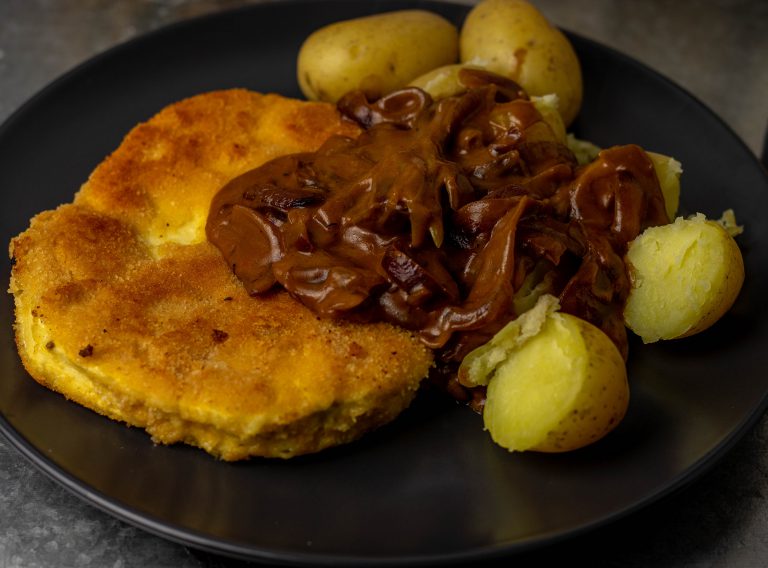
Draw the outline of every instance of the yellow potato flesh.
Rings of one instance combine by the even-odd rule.
[[[297,63],[297,77],[301,90],[308,99],[335,102],[343,95],[352,90],[361,89],[372,99],[406,86],[408,82],[432,69],[455,62],[458,56],[458,30],[448,21],[436,14],[421,10],[401,10],[338,22],[317,30],[306,39],[300,50]]]
[[[460,377],[465,384],[488,384],[487,396],[483,414],[485,427],[495,442],[511,451],[563,452],[580,448],[601,438],[615,427],[625,414],[629,398],[626,370],[623,359],[615,345],[602,331],[575,316],[555,312],[556,300],[550,296],[543,296],[536,306],[503,329],[487,344],[471,353],[462,364]]]
[[[416,87],[426,91],[435,101],[464,93],[467,89],[460,81],[459,74],[462,69],[483,69],[479,66],[466,64],[451,64],[434,69],[418,77],[409,83],[409,86]],[[559,97],[554,93],[541,96],[532,96],[531,101],[539,113],[550,128],[554,137],[560,142],[566,145],[566,129],[559,111]]]
[[[544,120],[549,126],[556,139],[563,144],[567,144],[566,128],[559,110],[559,98],[554,94],[539,96],[532,96],[531,101]]]
[[[459,72],[464,68],[469,68],[480,69],[476,66],[470,66],[462,64],[451,64],[436,68],[418,77],[409,83],[409,86],[417,87],[425,91],[435,100],[439,100],[464,93],[467,89],[459,80]]]
[[[602,149],[598,146],[588,141],[576,138],[572,133],[568,133],[566,139],[566,144],[573,153],[576,158],[579,165],[585,165],[595,160]]]
[[[674,219],[678,209],[681,189],[680,180],[683,171],[681,163],[672,157],[652,152],[646,152],[654,167],[665,202],[665,210],[669,219]],[[566,134],[566,145],[571,149],[580,165],[585,165],[593,161],[602,149],[590,142],[578,139],[572,134]]]
[[[646,343],[692,335],[708,328],[729,310],[738,295],[744,280],[744,268],[742,256],[737,244],[720,224],[707,220],[702,214],[689,219],[678,218],[671,224],[647,229],[631,243],[626,256],[632,282],[632,286],[624,312],[625,323]]]
[[[652,152],[646,152],[651,160],[658,178],[664,199],[666,212],[670,220],[674,219],[679,205],[680,191],[680,177],[682,173],[682,167],[680,163],[672,157]]]

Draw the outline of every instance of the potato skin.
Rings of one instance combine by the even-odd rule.
[[[570,411],[559,420],[557,426],[548,432],[545,440],[531,450],[549,453],[571,451],[588,445],[604,437],[618,425],[626,414],[629,402],[629,389],[625,363],[615,344],[599,329],[590,323],[568,314],[562,314],[563,317],[570,318],[581,335],[587,358],[587,363],[581,388],[572,404]]]
[[[300,50],[297,66],[298,83],[307,99],[335,102],[344,94],[355,89],[363,89],[371,99],[405,86],[413,79],[437,67],[456,62],[458,55],[458,31],[451,23],[436,14],[421,10],[401,10],[338,22],[317,30],[306,39]]]
[[[671,224],[647,229],[630,244],[625,260],[628,265],[632,286],[624,311],[625,324],[647,343],[690,336],[709,328],[729,310],[737,298],[744,280],[744,263],[739,247],[723,226],[700,215],[688,219],[678,218]]]
[[[629,400],[629,389],[624,361],[615,344],[600,330],[591,324],[572,315],[557,312],[557,300],[545,294],[533,308],[506,326],[488,343],[468,355],[459,371],[460,380],[467,385],[488,384],[487,397],[483,415],[484,423],[493,440],[510,451],[562,452],[578,449],[600,439],[617,426],[626,412]]]
[[[512,78],[531,95],[541,96],[553,93],[558,95],[560,111],[567,127],[578,113],[582,99],[582,81],[580,64],[574,50],[567,38],[534,7],[524,0],[483,0],[469,12],[461,31],[460,40],[460,62],[476,65]]]

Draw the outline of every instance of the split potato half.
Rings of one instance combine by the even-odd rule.
[[[460,381],[471,386],[487,385],[487,396],[483,414],[485,427],[495,442],[511,451],[565,452],[577,449],[592,443],[604,436],[620,423],[627,410],[629,393],[625,363],[616,346],[599,328],[572,315],[558,312],[558,299],[544,294],[533,308],[505,326],[491,341],[472,352],[464,359],[459,372]]]
[[[689,336],[707,329],[730,309],[740,292],[745,276],[743,259],[739,247],[723,223],[708,220],[702,213],[686,219],[679,217],[671,224],[648,228],[630,244],[625,260],[628,266],[632,286],[624,311],[625,324],[646,343]]]

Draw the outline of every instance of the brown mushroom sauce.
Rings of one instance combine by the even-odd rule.
[[[213,199],[206,229],[208,236],[253,296],[279,285],[321,317],[390,322],[415,332],[438,356],[436,374],[456,398],[469,401],[474,396],[456,382],[455,367],[469,351],[485,342],[545,292],[559,296],[562,310],[587,320],[603,330],[627,357],[627,339],[622,313],[630,284],[623,258],[628,243],[647,227],[669,222],[653,165],[643,150],[634,144],[606,149],[590,165],[578,166],[572,152],[557,139],[522,89],[509,80],[482,71],[464,70],[459,78],[469,91],[434,103],[426,92],[413,88],[397,91],[371,103],[362,92],[351,92],[338,102],[339,112],[365,129],[357,139],[333,136],[316,152],[282,156],[229,182]]]

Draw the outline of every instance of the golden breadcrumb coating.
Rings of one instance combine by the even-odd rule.
[[[16,306],[16,335],[20,356],[29,373],[40,383],[100,413],[146,429],[158,443],[187,442],[229,461],[254,456],[291,457],[350,441],[396,417],[409,404],[432,363],[432,354],[409,333],[388,324],[358,324],[320,319],[282,291],[251,299],[204,233],[210,199],[228,180],[276,156],[315,149],[331,134],[357,135],[357,127],[341,121],[334,107],[238,90],[207,93],[173,104],[131,131],[114,153],[98,166],[73,202],[35,216],[29,228],[10,243],[15,263],[10,284]]]

